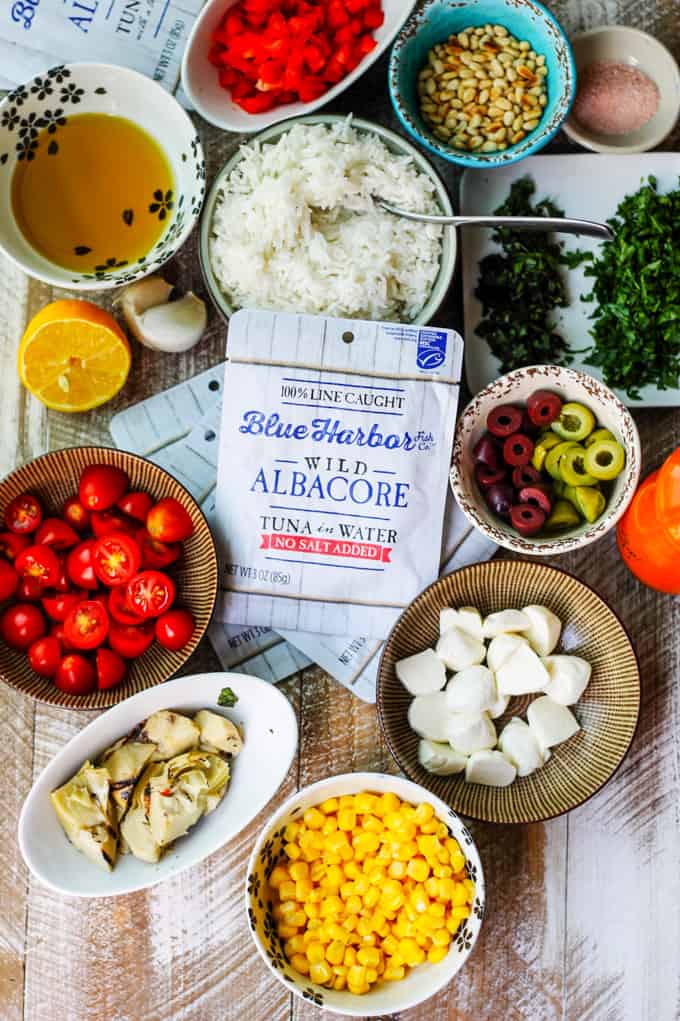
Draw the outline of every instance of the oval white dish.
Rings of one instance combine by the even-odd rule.
[[[39,775],[23,805],[18,827],[19,845],[26,864],[37,879],[58,892],[72,896],[89,897],[119,895],[149,887],[203,860],[238,834],[273,797],[286,776],[297,747],[298,729],[294,709],[275,685],[245,674],[215,672],[181,677],[142,692],[109,709],[72,738]],[[205,707],[225,715],[241,728],[244,739],[243,751],[233,760],[231,783],[219,808],[203,819],[154,866],[129,855],[121,856],[110,874],[88,861],[66,838],[50,802],[49,793],[72,777],[87,758],[94,758],[156,710],[168,708],[191,714]],[[227,685],[239,699],[232,709],[217,707],[219,692]]]

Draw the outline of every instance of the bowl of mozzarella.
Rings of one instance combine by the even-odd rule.
[[[627,633],[614,611],[587,585],[566,572],[538,562],[500,560],[471,565],[438,580],[413,601],[399,619],[385,645],[378,674],[378,715],[389,749],[403,772],[466,816],[492,822],[534,822],[558,816],[584,802],[604,785],[621,763],[634,737],[639,712],[640,682],[636,655]]]

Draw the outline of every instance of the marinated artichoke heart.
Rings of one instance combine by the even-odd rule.
[[[110,778],[110,788],[118,819],[124,815],[130,801],[134,786],[155,750],[155,744],[130,741],[124,738],[117,742],[103,754],[99,764],[107,770]]]
[[[147,765],[134,788],[128,809],[120,824],[121,848],[123,853],[131,852],[134,856],[148,863],[157,863],[160,859],[163,850],[152,833],[149,822],[148,811],[150,800],[151,780],[165,771],[165,764],[152,762]]]
[[[233,722],[221,715],[204,709],[195,714],[194,721],[200,730],[200,747],[208,751],[226,753],[233,756],[238,755],[242,748],[243,742],[240,732]]]
[[[201,751],[191,751],[174,758],[167,763],[163,772],[153,777],[148,785],[150,789],[148,815],[151,831],[158,844],[165,847],[184,835],[203,815],[212,811],[220,801],[227,787],[230,773],[228,764],[218,754]]]
[[[51,793],[50,797],[57,816],[68,838],[86,857],[107,871],[111,871],[116,861],[118,840],[117,823],[109,798],[110,788],[108,771],[104,768],[96,768],[87,760],[76,775],[64,785]]]
[[[150,761],[164,761],[198,746],[200,738],[200,730],[193,720],[179,713],[168,710],[159,710],[148,717],[139,736],[141,742],[151,742],[158,747],[153,753]]]

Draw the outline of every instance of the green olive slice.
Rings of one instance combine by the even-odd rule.
[[[616,478],[625,467],[625,452],[622,446],[615,439],[600,439],[587,448],[584,461],[586,471],[596,479],[609,480]]]
[[[538,471],[542,470],[548,451],[560,443],[560,438],[555,434],[551,432],[546,432],[540,436],[535,445],[531,463],[534,468]]]
[[[594,443],[600,440],[616,440],[616,438],[612,432],[605,428],[599,428],[591,432],[589,436],[585,439],[584,444],[587,449],[590,446]]]
[[[559,468],[559,463],[562,456],[569,448],[577,444],[570,441],[563,441],[550,449],[544,460],[543,466],[548,473],[553,479],[557,480],[561,479]]]
[[[552,430],[559,436],[566,440],[580,441],[585,439],[592,431],[595,425],[595,417],[588,407],[576,402],[568,402],[562,406],[559,418],[551,426]]]
[[[585,464],[586,451],[582,446],[574,444],[561,455],[558,466],[560,477],[565,484],[572,486],[591,486],[596,482],[596,478],[587,471]]]
[[[557,531],[578,525],[580,520],[578,513],[571,503],[564,499],[558,499],[555,504],[551,513],[545,523],[545,527],[546,531]]]

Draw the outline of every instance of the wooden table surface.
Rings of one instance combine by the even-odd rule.
[[[591,584],[623,618],[636,645],[642,668],[642,708],[638,733],[624,765],[604,790],[569,816],[544,824],[512,828],[472,823],[487,877],[489,909],[477,948],[462,972],[438,997],[400,1016],[405,1021],[669,1021],[680,1017],[680,622],[675,599],[644,589],[625,571],[611,534],[596,545],[554,561]],[[290,995],[269,973],[253,946],[244,915],[242,891],[247,855],[268,814],[297,787],[345,771],[395,769],[380,734],[374,707],[361,702],[317,668],[311,668],[281,685],[300,716],[300,742],[297,756],[279,795],[239,837],[200,865],[148,891],[114,899],[80,900],[62,898],[31,879],[21,859],[16,836],[19,812],[34,778],[50,759],[93,715],[40,706],[3,685],[0,691],[0,1021],[313,1021],[319,1009]],[[135,345],[131,377],[118,399],[96,412],[71,417],[49,412],[20,387],[15,368],[18,343],[27,320],[56,294],[47,286],[29,279],[3,259],[0,268],[0,474],[48,450],[81,442],[111,443],[107,425],[114,412],[222,360],[227,330],[213,313],[207,336],[194,351],[178,356],[154,354]],[[680,0],[556,0],[550,5],[569,32],[609,21],[633,24],[657,35],[680,57]],[[636,412],[643,445],[645,475],[680,443],[680,409]],[[383,59],[333,107],[397,127],[388,102]],[[202,293],[194,237],[168,270],[171,280]],[[199,123],[212,175],[239,143],[238,135],[223,135]],[[206,641],[186,667],[185,673],[218,666]],[[456,288],[437,321],[462,328]],[[437,164],[454,195],[459,174],[450,164]],[[577,151],[563,138],[550,151]],[[678,133],[663,146],[678,151]]]

